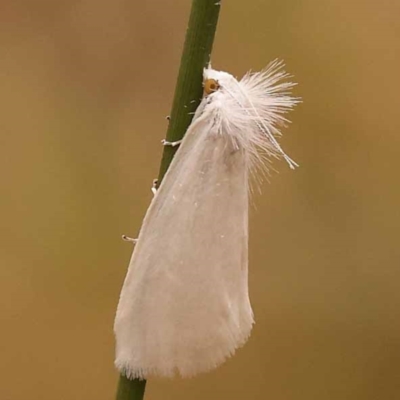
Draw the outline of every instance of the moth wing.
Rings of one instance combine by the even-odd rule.
[[[161,185],[146,214],[122,290],[115,322],[115,329],[117,345],[115,362],[118,369],[131,378],[151,375],[172,376],[177,371],[183,376],[191,376],[214,368],[220,364],[248,339],[253,322],[253,315],[249,301],[247,277],[248,269],[248,178],[246,154],[234,146],[228,135],[215,128],[213,115],[206,111],[192,123]]]

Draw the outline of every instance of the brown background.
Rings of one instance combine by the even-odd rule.
[[[392,0],[251,1],[224,0],[213,55],[213,66],[240,76],[248,69],[258,70],[275,58],[283,59],[299,84],[295,92],[305,100],[291,116],[293,121],[282,142],[285,149],[302,167],[293,173],[283,162],[274,164],[280,172],[263,185],[261,195],[255,195],[250,220],[250,290],[257,322],[249,343],[217,371],[189,380],[150,379],[146,399],[182,399],[367,400],[400,398],[400,333],[399,162],[400,3]],[[151,197],[150,183],[157,174],[166,126],[165,116],[169,113],[190,5],[189,1],[80,0],[56,1],[3,0],[0,5],[0,164],[1,176],[0,355],[0,396],[1,400],[113,399],[118,378],[113,366],[113,317],[132,247],[119,239],[122,233],[135,236]]]

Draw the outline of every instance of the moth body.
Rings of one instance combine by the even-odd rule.
[[[239,82],[230,74],[209,68],[204,71],[205,95],[163,180],[145,216],[129,266],[121,294],[114,326],[116,337],[116,367],[129,378],[146,378],[151,375],[172,376],[177,373],[185,377],[211,370],[223,362],[245,343],[250,334],[254,321],[248,293],[248,204],[249,174],[262,167],[272,157],[283,157],[293,166],[274,138],[279,135],[278,126],[286,121],[284,114],[298,102],[287,93],[293,84],[279,82],[288,75],[281,71],[281,64],[275,62],[265,71],[255,74],[248,74]]]

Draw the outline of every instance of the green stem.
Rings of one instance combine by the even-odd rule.
[[[203,68],[207,66],[209,62],[217,24],[221,2],[218,0],[193,0],[191,12],[177,81],[170,120],[166,136],[166,141],[173,142],[182,139],[186,131],[201,100],[203,91],[202,80]],[[160,184],[178,147],[165,146],[161,162],[158,180],[158,185]]]
[[[176,86],[170,120],[165,140],[172,142],[182,139],[192,119],[193,115],[201,100],[203,90],[202,85],[202,74],[209,61],[218,20],[221,0],[193,0],[189,22]],[[121,374],[119,381],[116,400],[143,400],[146,381],[137,379],[130,380]],[[169,166],[178,147],[164,146],[158,180],[159,186]]]
[[[139,400],[143,399],[146,384],[146,380],[140,380],[138,379],[130,380],[121,374],[118,385],[116,400]]]

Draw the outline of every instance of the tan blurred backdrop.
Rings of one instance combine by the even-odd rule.
[[[283,162],[274,164],[280,173],[274,174],[255,197],[250,219],[250,291],[257,322],[250,340],[230,361],[216,371],[190,380],[149,380],[145,399],[181,399],[368,400],[400,398],[400,334],[399,161],[400,3],[392,0],[254,1],[224,0],[213,55],[213,66],[240,76],[248,69],[258,70],[275,58],[283,59],[299,85],[295,92],[305,100],[291,116],[294,123],[285,132],[283,147],[302,166],[293,173]],[[119,239],[122,233],[135,236],[151,197],[150,184],[157,174],[166,126],[165,116],[169,113],[190,6],[190,1],[81,0],[61,1],[3,0],[0,5],[0,168],[1,172],[0,335],[0,400],[113,399],[118,376],[113,367],[114,340],[112,330],[114,312],[132,247]]]

